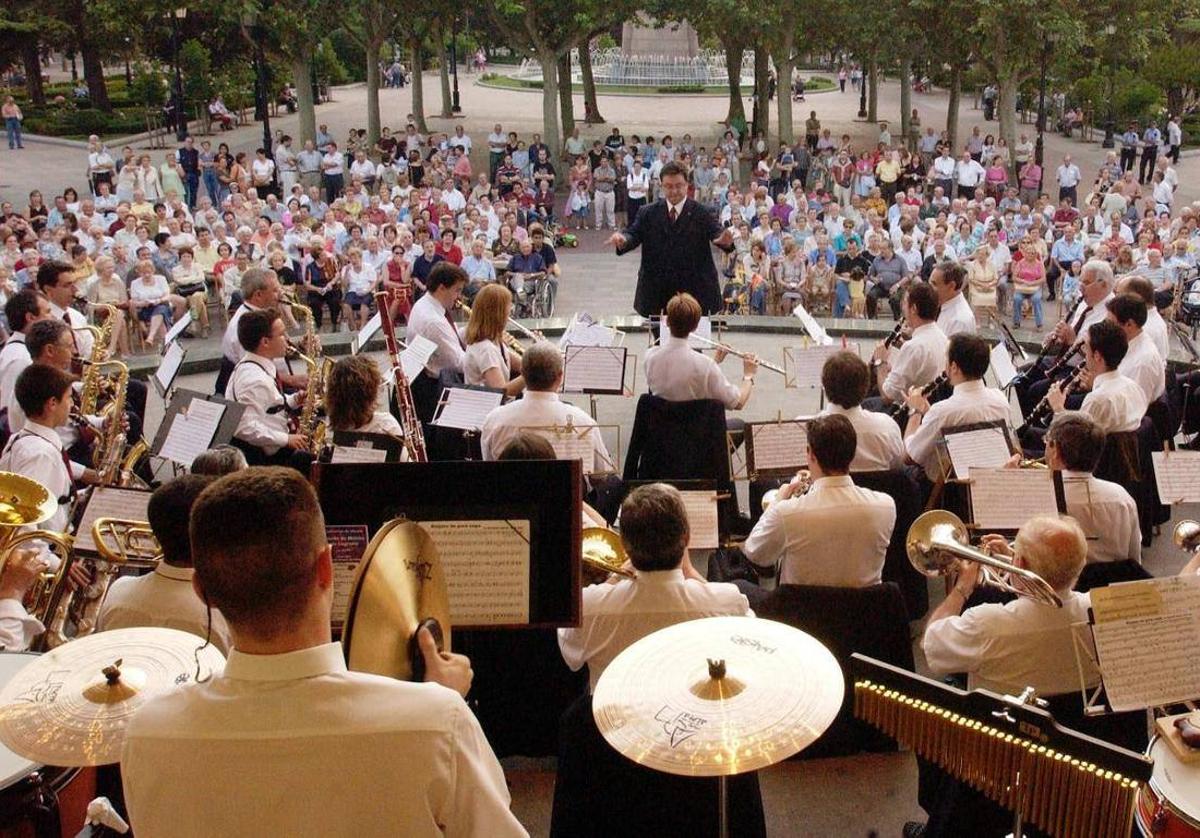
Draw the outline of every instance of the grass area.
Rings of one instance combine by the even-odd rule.
[[[642,95],[726,95],[729,89],[724,85],[686,85],[653,87],[626,85],[596,84],[597,94]],[[478,83],[487,86],[507,89],[526,90],[542,90],[542,82],[538,80],[526,80],[496,73],[485,73]],[[837,85],[825,77],[815,76],[806,80],[806,92],[810,93],[833,89]],[[741,89],[744,96],[752,96],[752,87],[743,84]],[[583,90],[582,84],[574,84],[573,91],[581,94]]]

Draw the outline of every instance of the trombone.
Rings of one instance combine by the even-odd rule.
[[[955,514],[944,510],[931,510],[918,517],[910,527],[906,536],[906,553],[913,567],[927,577],[948,576],[958,560],[975,562],[981,565],[981,584],[997,588],[1022,596],[1027,596],[1043,604],[1062,608],[1062,600],[1050,585],[1037,574],[970,546],[966,526]]]
[[[742,352],[733,348],[730,345],[704,337],[693,332],[688,338],[700,341],[716,348],[722,349],[733,356],[745,359],[750,353]],[[763,368],[782,375],[786,375],[784,368],[762,359],[757,359],[758,365]]]

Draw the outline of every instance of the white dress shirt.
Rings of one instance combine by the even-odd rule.
[[[429,375],[436,378],[442,370],[448,367],[455,370],[462,371],[465,354],[465,350],[458,328],[447,319],[445,307],[431,294],[425,293],[413,306],[406,329],[406,338],[413,335],[421,335],[437,344],[437,349],[431,356],[425,368]]]
[[[277,381],[277,371],[272,360],[248,352],[235,368],[226,387],[225,397],[246,406],[235,433],[237,438],[248,444],[262,449],[267,456],[272,456],[287,444],[289,433],[286,406],[296,407],[296,394],[286,398]]]
[[[1041,604],[1023,596],[1005,604],[985,604],[968,609],[960,616],[943,619],[926,627],[922,645],[930,670],[937,675],[968,672],[968,689],[987,689],[1003,694],[1018,694],[1027,686],[1033,686],[1042,697],[1078,691],[1080,683],[1072,634],[1072,623],[1087,623],[1090,600],[1087,593],[1061,592],[1063,608]],[[1087,684],[1092,687],[1100,681],[1099,672],[1088,656],[1080,654]],[[1081,632],[1086,643],[1091,645],[1090,632]]]
[[[32,360],[25,343],[25,335],[20,332],[14,332],[4,343],[0,351],[0,409],[8,409],[12,414],[12,408],[16,403],[14,396],[16,380],[24,369],[32,364]],[[10,425],[10,430],[20,430]]]
[[[248,311],[257,311],[262,310],[244,301],[234,312],[231,316],[222,337],[222,355],[233,364],[240,362],[246,353],[237,338],[237,330],[241,317]],[[286,358],[278,358],[273,362],[280,373],[286,375],[292,374],[292,368]]]
[[[493,340],[480,340],[467,347],[463,367],[464,378],[467,385],[480,386],[487,386],[483,376],[489,369],[498,369],[506,382],[509,378],[510,367],[504,352],[498,342]]]
[[[175,566],[161,560],[153,572],[141,576],[125,575],[115,580],[110,587],[97,616],[97,631],[139,627],[160,627],[177,629],[202,637],[206,636],[209,616],[211,612],[211,642],[225,655],[232,647],[232,640],[224,616],[216,609],[208,609],[192,588],[193,568]]]
[[[1148,406],[1144,392],[1138,384],[1116,370],[1096,375],[1090,392],[1085,396],[1080,409],[1095,421],[1107,433],[1137,431]]]
[[[0,599],[0,650],[15,652],[27,650],[35,637],[44,631],[44,626],[38,620],[27,613],[21,601],[14,599]]]
[[[757,565],[770,566],[781,558],[780,583],[848,587],[864,587],[880,583],[883,566],[896,518],[895,502],[889,495],[857,486],[849,475],[818,478],[806,494],[775,502],[763,514],[742,546],[744,555]]]
[[[510,798],[503,773],[472,712],[456,693],[437,684],[408,682],[346,670],[341,644],[331,643],[285,654],[255,656],[232,651],[222,675],[153,696],[129,721],[121,763],[130,823],[140,836],[184,838],[218,835],[293,836],[523,836],[527,833],[509,810]]]
[[[946,303],[941,306],[937,324],[947,339],[959,333],[975,334],[977,330],[977,325],[974,313],[964,294],[960,291]]]
[[[32,479],[46,487],[53,498],[58,499],[58,507],[54,515],[40,524],[39,528],[59,532],[66,531],[72,483],[71,478],[63,459],[63,449],[60,437],[54,429],[29,420],[20,432],[13,434],[0,457],[0,471],[13,472]]]
[[[493,409],[486,416],[481,432],[482,455],[484,460],[496,460],[505,448],[524,428],[537,427],[564,426],[569,421],[574,428],[593,427],[588,435],[594,452],[594,470],[611,471],[616,467],[611,458],[595,422],[587,412],[568,403],[560,401],[558,393],[526,390],[521,398]]]
[[[582,592],[582,618],[579,628],[559,628],[558,633],[559,646],[566,664],[575,672],[586,664],[589,669],[590,687],[593,691],[602,673],[618,654],[638,640],[660,629],[690,620],[714,616],[753,616],[747,599],[734,584],[704,582],[684,577],[681,569],[649,572],[637,571],[637,579],[623,579],[613,584],[598,584],[585,587]]]
[[[74,308],[63,308],[52,302],[48,301],[52,317],[69,324],[73,334],[77,355],[85,360],[91,357],[95,339],[91,332],[84,327],[88,325],[86,317]]]
[[[931,404],[917,429],[905,440],[907,455],[924,469],[929,479],[936,479],[942,472],[936,444],[943,438],[945,427],[981,422],[1008,421],[1012,412],[1007,397],[1000,391],[986,387],[982,380],[963,381],[955,386],[951,396],[941,401]]]
[[[1067,513],[1076,519],[1088,539],[1088,563],[1122,561],[1128,559],[1141,560],[1141,536],[1136,504],[1126,489],[1117,483],[1096,478],[1091,473],[1064,470],[1062,474]]]
[[[705,399],[720,401],[729,409],[734,409],[740,398],[740,389],[729,382],[713,359],[691,348],[687,338],[677,338],[663,331],[660,345],[648,349],[644,358],[644,368],[647,390],[655,395],[672,402]]]
[[[1142,332],[1149,336],[1151,341],[1163,359],[1169,359],[1169,341],[1167,325],[1155,306],[1151,305],[1147,310],[1147,319]]]
[[[894,402],[903,401],[911,386],[923,386],[929,383],[945,368],[948,339],[936,323],[926,323],[913,330],[911,339],[899,348],[895,361],[882,385],[883,394]]]
[[[863,410],[860,405],[848,409],[829,402],[820,415],[843,415],[848,419],[856,432],[857,440],[855,456],[851,464],[851,472],[880,471],[902,468],[905,461],[905,449],[901,431],[895,420],[883,413]]]
[[[1143,331],[1128,342],[1128,348],[1125,356],[1118,367],[1118,372],[1123,376],[1132,380],[1138,384],[1146,398],[1147,404],[1152,403],[1165,392],[1165,361],[1154,345],[1150,336]]]

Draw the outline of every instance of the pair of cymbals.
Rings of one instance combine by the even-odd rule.
[[[76,639],[32,659],[0,691],[0,743],[20,756],[41,764],[66,767],[103,765],[119,761],[127,720],[150,698],[166,690],[221,674],[225,659],[219,650],[191,633],[165,628],[130,628],[103,632]]]
[[[760,769],[792,756],[815,741],[835,719],[843,700],[844,678],[836,659],[821,643],[804,632],[775,621],[749,617],[713,617],[676,624],[643,638],[620,653],[601,675],[594,692],[593,713],[600,732],[614,749],[636,762],[667,773],[689,776],[727,776]]]

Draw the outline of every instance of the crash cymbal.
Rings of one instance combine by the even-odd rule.
[[[223,670],[224,657],[213,645],[206,646],[196,654],[204,639],[182,631],[163,628],[130,628],[103,632],[72,640],[42,655],[20,670],[0,692],[0,743],[21,756],[42,764],[67,767],[104,765],[118,761],[128,718],[152,696],[177,686],[209,678]]]
[[[713,617],[672,625],[637,641],[618,655],[602,674],[594,692],[593,711],[600,732],[614,749],[636,762],[667,773],[691,776],[725,776],[754,770],[779,762],[808,746],[831,724],[840,709],[844,688],[843,674],[835,658],[822,644],[804,632],[775,621],[745,617]]]

